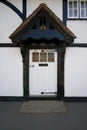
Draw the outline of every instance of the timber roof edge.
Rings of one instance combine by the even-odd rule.
[[[65,25],[60,19],[60,18],[55,15],[55,14],[46,4],[42,3],[43,4],[40,4],[38,8],[35,9],[31,15],[29,15],[29,17],[25,19],[25,21],[21,24],[20,25],[9,37],[11,39],[15,38],[16,36],[20,34],[22,30],[26,28],[27,24],[30,24],[28,23],[32,21],[32,19],[38,14],[36,13],[40,12],[43,8],[48,14],[54,21],[66,34],[74,39],[76,38],[75,34],[71,31],[70,30],[69,28],[65,26]]]

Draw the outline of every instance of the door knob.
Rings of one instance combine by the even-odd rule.
[[[30,67],[34,67],[34,65],[30,65]]]

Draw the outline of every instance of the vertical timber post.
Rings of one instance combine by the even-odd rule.
[[[29,96],[29,52],[27,47],[25,46],[21,46],[21,52],[23,60],[23,95],[25,100],[27,100]]]
[[[59,48],[58,51],[58,97],[60,100],[63,96],[64,98],[64,57],[65,51],[65,47],[61,48]]]

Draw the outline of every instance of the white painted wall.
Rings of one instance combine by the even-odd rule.
[[[11,43],[11,39],[10,41],[9,37],[11,34],[12,33],[13,33],[18,26],[22,23],[22,20],[20,18],[15,12],[5,5],[1,3],[0,4],[0,43]],[[14,2],[12,3],[16,3],[17,7],[19,7],[21,11],[21,8],[18,2],[17,1],[17,0]],[[15,0],[11,0],[13,1]]]
[[[12,4],[22,12],[22,0],[6,0]]]
[[[67,25],[69,28],[77,37],[74,42],[75,43],[86,43],[87,45],[87,21],[85,20],[68,20],[67,23]]]
[[[18,48],[0,48],[0,96],[23,96],[23,72],[22,57],[20,51],[20,49]]]
[[[27,16],[28,16],[42,3],[48,4],[47,5],[62,21],[62,12],[63,14],[62,7],[62,0],[27,0]]]
[[[87,48],[68,48],[66,49],[65,60],[65,86],[64,84],[65,88],[65,96],[68,97],[84,97],[86,96],[87,98]]]

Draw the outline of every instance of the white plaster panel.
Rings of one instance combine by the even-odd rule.
[[[10,43],[11,41],[9,38],[9,37],[11,34],[12,33],[13,33],[18,26],[22,23],[22,21],[18,15],[8,7],[5,5],[1,3],[0,4],[0,43]]]
[[[22,12],[22,0],[8,0],[8,2],[10,2],[12,4]]]
[[[0,96],[23,96],[23,70],[22,59],[21,55],[20,50],[19,48],[0,48]]]
[[[62,21],[62,0],[27,0],[27,16],[28,16],[42,3],[48,4],[46,5],[59,17]]]
[[[65,60],[65,96],[70,97],[84,97],[86,96],[87,98],[87,48],[68,48],[66,49]]]
[[[67,25],[69,28],[77,37],[74,42],[75,43],[87,43],[87,21],[85,20],[71,20],[69,21],[68,19],[67,24]]]

